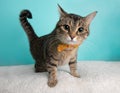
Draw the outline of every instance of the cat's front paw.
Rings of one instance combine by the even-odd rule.
[[[55,87],[57,83],[57,80],[48,80],[48,86],[51,87]]]
[[[80,75],[77,73],[70,73],[71,75],[75,77],[80,78]]]

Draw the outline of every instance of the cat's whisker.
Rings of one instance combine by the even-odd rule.
[[[89,40],[84,41],[89,44],[87,45],[91,45],[91,46],[95,48],[93,49],[98,49],[97,44],[94,43],[89,41]]]
[[[98,50],[97,44],[96,46],[94,43],[93,43],[87,40],[84,42],[87,43],[88,46],[84,45],[84,49],[88,50],[89,51],[88,54],[89,52],[91,56],[95,56],[96,55],[96,51],[95,53],[94,49]]]

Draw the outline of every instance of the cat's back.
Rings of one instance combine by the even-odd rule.
[[[39,59],[43,58],[43,54],[45,46],[45,42],[46,42],[49,36],[50,35],[46,35],[39,37],[35,40],[30,43],[30,51],[34,59]]]
[[[47,34],[47,35],[42,36],[33,41],[30,45],[30,50],[32,55],[34,59],[41,59],[45,58],[46,52],[48,52],[49,48],[51,50],[55,49],[55,46],[58,44],[55,44],[59,42],[59,41],[55,36],[51,34]],[[53,47],[54,45],[54,49]]]

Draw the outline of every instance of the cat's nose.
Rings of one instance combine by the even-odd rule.
[[[71,40],[73,40],[75,37],[76,36],[70,35]]]

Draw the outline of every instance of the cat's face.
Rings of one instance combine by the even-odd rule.
[[[70,14],[66,13],[59,5],[60,19],[57,24],[56,29],[56,33],[59,39],[60,41],[61,39],[61,42],[68,44],[81,44],[84,39],[88,37],[87,36],[89,35],[89,27],[90,23],[95,16],[96,14],[96,12],[94,12],[85,17],[82,17],[74,14]]]

